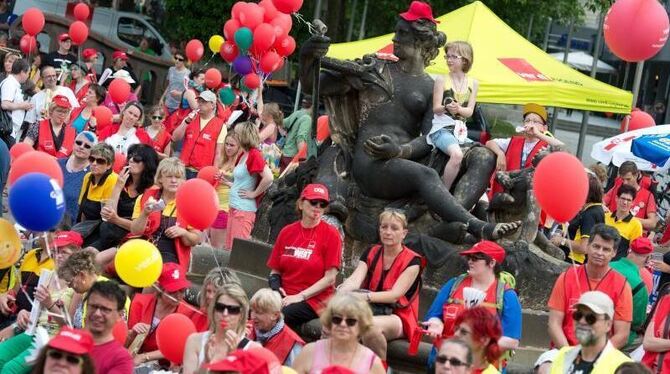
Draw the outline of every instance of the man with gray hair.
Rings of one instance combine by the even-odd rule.
[[[579,344],[575,346],[566,346],[559,351],[552,364],[551,373],[556,374],[573,373],[577,374],[600,373],[614,373],[617,367],[623,363],[632,361],[629,357],[615,348],[608,338],[609,331],[611,330],[614,317],[614,303],[608,295],[599,291],[588,291],[581,295],[578,301],[574,306],[572,317],[574,321],[574,332]]]
[[[34,95],[29,102],[33,105],[32,109],[26,112],[24,121],[32,125],[40,121],[48,116],[48,110],[53,98],[59,95],[65,96],[68,100],[72,108],[78,108],[80,105],[74,94],[70,88],[64,86],[58,85],[58,77],[56,69],[52,66],[47,65],[41,68],[41,78],[45,87]]]

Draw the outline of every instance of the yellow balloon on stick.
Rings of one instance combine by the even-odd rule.
[[[159,277],[161,273],[163,265],[162,258],[157,248],[151,243],[145,240],[137,239],[132,239],[122,245],[117,252],[114,261],[117,273],[122,280],[127,284],[133,287],[140,288],[151,286]]]
[[[208,46],[212,53],[219,53],[221,46],[225,41],[222,35],[214,35],[212,36],[211,36],[208,42]]]
[[[21,242],[19,238],[18,233],[12,224],[5,219],[0,218],[0,269],[5,269],[15,264],[20,257],[22,248]]]

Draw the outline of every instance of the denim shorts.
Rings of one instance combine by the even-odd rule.
[[[447,148],[452,145],[459,145],[458,141],[450,129],[444,127],[429,135],[430,139],[434,146],[446,154],[447,152]]]

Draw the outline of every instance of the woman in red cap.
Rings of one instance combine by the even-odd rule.
[[[374,314],[373,325],[363,337],[364,344],[372,349],[382,360],[386,361],[387,340],[409,339],[418,327],[419,309],[419,293],[421,289],[421,270],[424,264],[421,256],[403,245],[403,241],[408,232],[406,216],[401,212],[388,209],[379,215],[379,233],[381,244],[373,246],[363,253],[354,272],[338,287],[338,291],[354,291],[362,289],[367,292],[360,293],[371,305]]]
[[[40,350],[31,373],[68,374],[94,374],[96,373],[93,361],[89,354],[95,345],[91,335],[88,331],[75,329],[68,327],[64,327],[45,347]]]
[[[88,69],[87,79],[92,83],[97,83],[97,73],[95,67],[97,63],[98,57],[98,51],[93,48],[85,48],[82,53],[82,57]]]
[[[302,324],[318,317],[334,292],[334,285],[337,273],[341,265],[342,249],[341,237],[335,228],[321,219],[329,203],[328,189],[322,184],[308,184],[303,190],[296,204],[301,219],[283,228],[277,237],[267,265],[271,270],[269,281],[270,287],[282,295],[282,311],[287,325],[295,330]]]
[[[483,240],[476,244],[470,249],[459,254],[466,257],[468,268],[467,273],[451,279],[441,289],[426,315],[424,324],[430,336],[447,338],[453,336],[456,328],[456,319],[460,313],[470,307],[478,305],[483,307],[502,322],[503,337],[497,342],[502,350],[512,350],[518,346],[521,335],[521,306],[515,291],[509,284],[513,282],[505,276],[501,276],[501,265],[505,257],[505,250],[495,242]],[[429,359],[429,363],[433,362],[436,351],[434,348]]]
[[[72,107],[67,97],[60,95],[55,95],[49,107],[49,116],[46,118],[30,126],[27,132],[24,142],[32,146],[38,150],[49,154],[58,158],[64,158],[69,157],[73,150],[76,132],[72,127],[68,126],[67,122]]]
[[[159,294],[135,294],[130,307],[128,320],[129,332],[125,345],[130,348],[136,366],[163,359],[164,357],[158,348],[156,337],[156,329],[163,318],[173,313],[180,313],[181,309],[188,311],[188,307],[183,301],[184,295],[190,284],[186,277],[185,271],[177,263],[166,263],[158,280]],[[169,362],[156,362],[151,366],[155,369],[162,367],[168,369]]]

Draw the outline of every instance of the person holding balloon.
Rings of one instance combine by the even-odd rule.
[[[218,183],[216,188],[219,199],[219,211],[216,219],[209,230],[211,243],[214,248],[225,248],[225,242],[227,234],[228,220],[228,216],[230,208],[229,202],[230,198],[230,189],[232,185],[232,174],[241,149],[238,136],[236,132],[232,131],[227,134],[224,144],[224,154],[222,158],[222,162],[219,168]]]
[[[119,152],[126,156],[131,145],[142,143],[148,145],[152,145],[151,139],[141,126],[144,114],[143,106],[138,101],[131,101],[126,104],[120,115],[120,123],[111,125],[101,130],[99,133],[100,140],[112,146],[115,152]]]
[[[172,262],[181,264],[182,268],[187,268],[190,261],[190,248],[200,242],[201,231],[178,223],[179,214],[176,207],[176,192],[185,181],[186,172],[183,164],[179,159],[172,157],[161,161],[156,172],[155,181],[155,186],[145,191],[136,201],[133,213],[133,220],[130,227],[130,233],[134,235],[143,235],[150,238],[159,250],[164,263]]]
[[[195,333],[188,337],[184,351],[183,374],[192,374],[207,363],[223,358],[237,349],[247,350],[251,348],[261,347],[261,345],[247,338],[245,333],[249,314],[249,300],[243,288],[236,284],[228,284],[216,291],[214,302],[209,309],[210,330],[200,333]]]
[[[48,109],[48,116],[37,123],[32,124],[28,129],[24,142],[39,150],[57,158],[67,158],[73,151],[76,134],[75,129],[69,126],[67,122],[72,107],[68,99],[64,96],[60,95],[56,95],[52,99]]]
[[[82,101],[82,106],[73,110],[70,117],[70,125],[78,133],[79,133],[87,129],[97,134],[98,126],[99,125],[101,129],[111,124],[111,116],[109,123],[98,123],[95,113],[95,111],[103,102],[108,91],[103,87],[97,84],[90,84]]]

